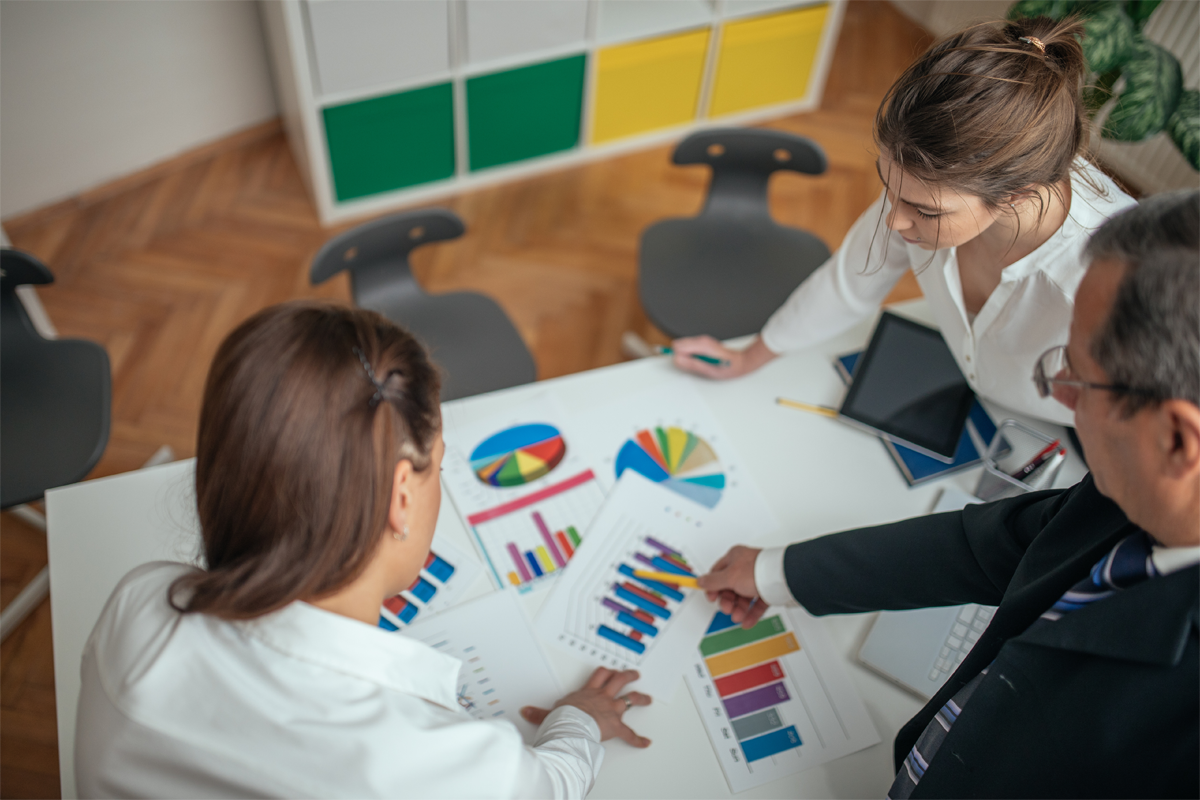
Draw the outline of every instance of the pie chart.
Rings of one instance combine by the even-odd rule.
[[[471,467],[480,481],[488,485],[498,487],[510,487],[519,486],[545,476],[561,462],[566,452],[566,444],[558,429],[548,424],[535,423],[511,427],[492,435],[477,446],[470,456]]]
[[[627,469],[632,469],[645,477],[690,500],[711,509],[720,501],[726,482],[719,459],[706,441],[688,430],[673,426],[640,430],[622,446],[616,458],[615,469],[618,477]]]

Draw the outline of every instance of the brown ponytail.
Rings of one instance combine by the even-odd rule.
[[[183,612],[202,612],[228,619],[249,619],[278,609],[295,600],[324,596],[348,584],[366,567],[384,532],[395,464],[408,458],[418,470],[427,469],[440,424],[439,377],[420,344],[410,335],[375,312],[308,302],[273,306],[251,317],[230,334],[217,351],[207,379],[198,435],[196,493],[207,570],[180,578],[171,589],[172,603]]]
[[[992,209],[1007,205],[1013,196],[1037,196],[1037,188],[1060,191],[1078,157],[1084,155],[1087,139],[1087,119],[1079,97],[1086,65],[1079,40],[1084,30],[1076,18],[1054,21],[1044,17],[972,26],[933,45],[889,90],[875,118],[875,142],[904,172],[932,186],[946,187],[979,197]]]

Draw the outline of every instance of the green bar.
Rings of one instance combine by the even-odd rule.
[[[785,631],[785,627],[779,616],[774,616],[762,620],[752,628],[748,630],[739,627],[713,634],[702,639],[700,645],[700,651],[704,657],[739,647],[777,635]]]
[[[580,537],[576,530],[573,526],[568,526],[566,530],[571,540],[574,547],[578,547],[581,541]]]

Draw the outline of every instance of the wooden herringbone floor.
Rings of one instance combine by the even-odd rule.
[[[191,457],[206,366],[220,341],[238,322],[267,305],[296,297],[350,298],[344,275],[314,290],[306,280],[310,257],[335,230],[321,229],[279,128],[272,124],[79,198],[4,223],[12,243],[44,260],[58,279],[39,293],[61,336],[84,337],[103,343],[112,361],[113,377],[112,438],[91,478],[136,469],[162,444],[170,444],[180,457]],[[707,178],[705,167],[670,167],[668,146],[457,196],[444,202],[465,220],[468,233],[460,240],[423,249],[414,256],[416,276],[431,293],[471,288],[493,295],[508,312],[535,355],[541,379],[617,362],[621,331],[633,329],[652,341],[667,341],[646,321],[636,299],[636,256],[639,233],[657,218],[694,214],[700,207]],[[819,179],[781,174],[771,188],[772,211],[780,222],[811,229],[833,247],[879,191],[869,128],[884,90],[927,41],[922,31],[881,0],[857,0],[848,6],[822,109],[769,124],[812,137],[826,147],[831,169]],[[0,797],[56,797],[59,791],[50,615],[47,601],[0,647]],[[0,602],[7,603],[46,562],[44,537],[6,513],[0,528]],[[918,294],[913,282],[898,286],[896,298]]]

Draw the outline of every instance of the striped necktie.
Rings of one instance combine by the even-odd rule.
[[[1094,565],[1088,576],[1074,585],[1032,624],[1043,625],[1059,620],[1064,615],[1110,596],[1143,580],[1161,575],[1151,559],[1153,540],[1143,531],[1139,530],[1120,541]],[[910,797],[965,705],[988,671],[985,667],[948,701],[924,730],[905,760],[887,796],[891,800],[901,800]]]

